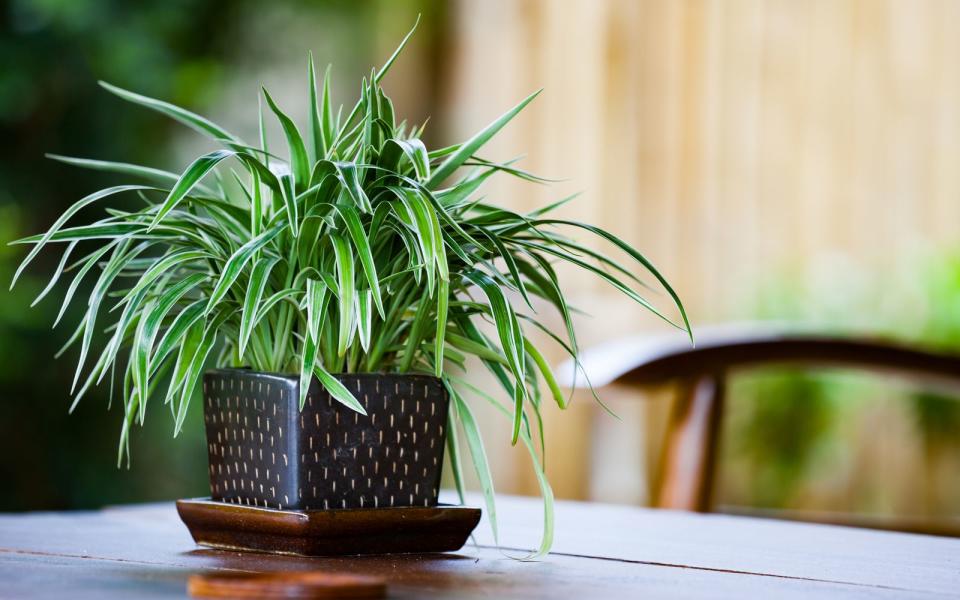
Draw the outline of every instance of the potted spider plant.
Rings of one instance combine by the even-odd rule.
[[[552,535],[552,494],[542,469],[541,387],[562,410],[567,403],[530,331],[544,332],[575,359],[578,348],[569,308],[554,265],[565,262],[591,272],[669,322],[639,292],[641,270],[653,276],[679,309],[680,327],[690,331],[680,300],[662,275],[633,247],[598,227],[550,216],[565,200],[524,215],[489,203],[476,194],[486,179],[497,174],[541,181],[511,164],[482,159],[478,151],[538,94],[532,94],[465,142],[430,150],[421,142],[422,129],[398,121],[380,83],[409,38],[409,33],[395,53],[361,83],[359,100],[348,111],[331,106],[330,69],[318,83],[311,56],[308,73],[309,113],[301,129],[263,89],[258,142],[250,144],[212,121],[177,106],[102,83],[106,91],[178,121],[214,141],[220,148],[196,158],[179,174],[128,163],[50,156],[71,165],[113,172],[134,180],[90,194],[69,208],[45,233],[15,241],[30,246],[13,282],[44,248],[62,248],[62,256],[43,297],[63,278],[71,276],[58,321],[88,276],[92,282],[83,317],[66,344],[79,348],[71,411],[93,386],[108,384],[121,390],[123,413],[118,462],[128,457],[131,426],[144,421],[148,403],[163,403],[172,411],[174,436],[182,429],[191,400],[203,401],[212,500],[246,506],[290,510],[372,509],[436,505],[444,448],[462,499],[461,438],[480,480],[492,525],[495,521],[493,485],[468,393],[492,404],[508,418],[507,436],[529,448],[545,500],[545,532],[540,551],[549,549]],[[503,403],[468,385],[462,374],[475,363],[491,371],[509,402]],[[101,205],[121,194],[134,195],[143,203],[132,209],[105,208],[106,216],[88,224],[68,224],[79,211]],[[563,228],[600,237],[636,263],[628,267],[562,233]],[[533,307],[558,311],[563,332],[555,333],[542,323]],[[286,147],[267,140],[264,112],[280,122]],[[91,351],[97,332],[107,332],[103,351]]]

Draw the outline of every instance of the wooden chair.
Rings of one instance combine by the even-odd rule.
[[[671,416],[662,454],[659,482],[655,488],[655,506],[708,513],[714,509],[712,495],[727,379],[731,374],[770,365],[789,365],[805,367],[843,367],[908,376],[922,385],[960,395],[960,355],[936,353],[877,340],[798,333],[785,333],[765,327],[725,327],[698,331],[696,348],[681,338],[622,340],[588,350],[582,357],[582,365],[595,387],[611,383],[643,385],[678,383],[680,391]],[[880,520],[830,513],[798,511],[738,511],[757,515],[960,537],[960,519],[946,522],[911,519]],[[569,385],[575,385],[573,365],[568,362],[558,370]]]

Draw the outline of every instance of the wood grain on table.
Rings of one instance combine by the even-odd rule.
[[[476,529],[476,544],[451,554],[332,558],[305,558],[216,551],[197,547],[176,515],[172,502],[79,512],[0,514],[0,598],[183,598],[186,578],[192,573],[219,570],[261,571],[317,569],[385,577],[391,598],[737,598],[752,597],[933,598],[960,597],[960,540],[956,539],[720,515],[709,515],[600,504],[565,502],[557,503],[557,530],[553,554],[535,563],[512,560],[538,542],[543,513],[538,499],[503,497],[498,504],[502,550],[495,548],[485,521]]]

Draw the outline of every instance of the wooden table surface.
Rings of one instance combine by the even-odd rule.
[[[0,515],[0,598],[164,598],[185,596],[185,580],[190,573],[223,570],[257,571],[318,569],[383,576],[388,582],[390,598],[714,598],[806,598],[820,596],[850,598],[929,598],[960,597],[960,539],[955,539],[718,515],[707,515],[600,504],[558,502],[557,531],[553,554],[538,562],[521,562],[507,557],[536,544],[542,517],[539,500],[504,496],[498,504],[502,545],[510,550],[495,549],[485,521],[477,528],[477,543],[452,554],[312,559],[208,550],[195,546],[170,503],[111,508],[100,511]]]

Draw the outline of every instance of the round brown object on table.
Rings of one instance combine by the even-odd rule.
[[[187,583],[187,591],[191,596],[203,598],[273,598],[376,600],[386,596],[386,585],[382,579],[374,577],[313,571],[291,572],[247,573],[223,573],[199,574],[190,576]]]

